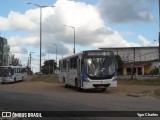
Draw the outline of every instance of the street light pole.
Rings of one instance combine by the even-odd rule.
[[[160,76],[160,0],[158,0],[159,4],[159,39],[158,37],[159,41],[159,48],[158,46],[159,52],[159,78]]]
[[[57,74],[57,44],[50,43],[56,46],[56,67],[55,70]],[[54,73],[54,59],[53,61],[53,75]]]
[[[74,43],[73,54],[75,54],[75,27],[71,26],[63,25],[67,27],[73,28],[74,34]]]
[[[41,53],[42,41],[42,7],[38,7],[40,8],[40,65],[39,70],[40,68],[39,72],[40,70],[40,76],[41,74]]]
[[[71,27],[74,29],[74,49],[73,53],[75,54],[75,27]]]
[[[31,71],[32,73],[31,64],[32,56],[31,58],[32,53],[33,53],[35,52],[30,52],[30,71],[31,69],[30,73]]]
[[[53,44],[56,46],[56,68],[55,69],[57,74],[57,44]]]
[[[56,7],[54,6],[43,6],[36,4],[30,3],[26,3],[29,4],[36,6],[40,8],[40,65],[39,70],[40,68],[39,72],[40,70],[40,76],[41,74],[41,55],[42,41],[42,8],[49,7]]]

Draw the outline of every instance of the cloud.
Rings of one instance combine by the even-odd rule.
[[[134,23],[147,22],[151,22],[153,21],[153,17],[151,13],[153,8],[153,2],[154,4],[155,0],[122,0],[114,0],[114,3],[113,0],[100,0],[97,6],[97,7],[101,14],[101,17],[106,21],[110,23]]]
[[[152,45],[150,41],[145,38],[144,36],[140,35],[139,34],[138,38],[140,42],[142,45],[143,46],[151,46]]]
[[[141,43],[131,42],[123,38],[123,35],[128,35],[135,34],[127,31],[123,34],[111,28],[110,26],[106,26],[108,22],[113,23],[129,23],[150,22],[154,19],[150,13],[152,8],[153,0],[137,0],[132,1],[130,0],[115,0],[114,2],[110,0],[99,0],[97,6],[92,5],[82,2],[77,2],[69,0],[57,0],[53,8],[43,8],[42,11],[42,65],[48,54],[49,53],[51,57],[55,59],[55,55],[57,46],[58,59],[65,56],[73,54],[74,29],[70,27],[65,27],[64,25],[72,26],[75,27],[75,32],[76,54],[80,50],[95,49],[105,47],[125,47],[142,46],[147,46],[151,44],[145,37],[139,34],[138,38]],[[25,56],[28,50],[29,52],[31,47],[39,51],[33,54],[33,68],[38,72],[39,61],[40,31],[40,18],[39,20],[40,15],[39,8],[34,9],[30,9],[23,13],[12,11],[8,14],[8,17],[0,17],[0,30],[16,31],[18,33],[8,38],[8,43],[11,48],[11,53],[16,53],[16,57],[20,58],[22,62],[26,65],[28,60],[29,55]],[[20,32],[18,31],[26,33],[24,34],[17,34]]]
[[[8,16],[8,18],[6,18],[0,17],[0,23],[1,29],[6,30],[11,30],[26,31],[33,31],[38,29],[37,27],[37,23],[38,17],[35,21],[33,17],[32,19],[30,15],[32,14],[28,14],[28,12],[25,13],[25,15],[18,12],[11,11]],[[32,13],[33,15],[36,11],[37,13],[37,10],[29,10],[29,13],[33,12]]]
[[[54,5],[57,7],[51,8],[43,8],[42,11],[42,48],[47,50],[45,52],[55,53],[52,46],[49,44],[56,44],[58,48],[58,54],[63,54],[59,51],[64,51],[65,54],[69,54],[73,48],[73,40],[74,34],[73,28],[63,26],[66,25],[75,27],[75,38],[76,46],[83,47],[83,46],[96,48],[101,47],[111,47],[124,46],[122,47],[129,46],[138,46],[138,44],[133,42],[129,42],[122,37],[118,32],[106,26],[99,12],[95,6],[85,3],[66,0],[58,0]],[[11,11],[7,18],[0,17],[0,20],[2,23],[6,23],[6,25],[0,24],[0,28],[3,29],[14,30],[19,31],[23,31],[29,33],[25,36],[13,36],[8,39],[10,47],[23,46],[30,46],[34,47],[39,48],[39,8],[36,9],[32,9],[28,10],[23,14],[17,12]],[[107,6],[109,5],[113,7],[114,3],[107,0],[107,4],[102,4]],[[141,11],[140,7],[140,13],[142,17],[146,16],[146,13]],[[123,6],[120,1],[115,2],[121,7]],[[125,1],[123,0],[126,4],[130,4],[129,0]],[[106,1],[101,0],[101,4]]]
[[[70,47],[61,42],[57,42],[57,44],[54,44],[54,42],[51,42],[45,45],[47,46],[43,47],[45,48],[45,52],[48,53],[48,52],[51,53],[56,54],[56,51],[57,53],[57,54],[61,55],[64,54],[68,54],[70,51]],[[57,51],[56,50],[57,48]]]
[[[11,53],[16,53],[27,54],[27,49],[23,47],[17,46],[13,47],[11,47]]]
[[[116,31],[111,30],[110,28],[110,31],[112,31],[112,34],[107,35],[103,34],[104,35],[99,36],[99,41],[96,42],[92,45],[98,48],[101,47],[99,48],[112,47],[126,47],[131,46],[129,47],[141,46],[138,44],[133,42],[129,42],[123,38],[120,34],[121,33],[119,33]]]
[[[39,37],[37,36],[25,36],[27,37],[23,36],[13,36],[9,38],[8,39],[8,44],[12,47],[16,46],[20,46],[24,45],[37,47],[39,45],[37,44],[39,41]]]
[[[66,25],[75,27],[75,36],[76,48],[81,47],[87,49],[92,48],[107,47],[111,47],[140,46],[140,44],[134,42],[130,42],[124,39],[122,35],[119,32],[112,29],[108,26],[105,26],[105,20],[101,18],[105,18],[108,20],[112,20],[112,22],[128,22],[132,21],[136,22],[143,21],[149,22],[152,21],[152,17],[149,12],[151,8],[150,7],[151,0],[150,0],[144,5],[140,7],[145,0],[135,1],[126,0],[113,2],[109,0],[100,0],[98,6],[98,10],[95,6],[82,2],[78,2],[67,0],[59,0],[53,5],[57,7],[49,8],[42,8],[42,47],[46,53],[50,53],[55,54],[55,46],[52,44],[56,44],[58,50],[57,52],[59,55],[72,53],[73,49],[73,45],[74,33],[73,28],[63,26]],[[39,8],[35,8],[37,9],[32,9],[28,10],[23,14],[18,12],[12,11],[9,14],[7,18],[3,17],[0,17],[0,30],[7,30],[22,31],[28,33],[25,35],[18,34],[20,35],[11,36],[8,40],[9,44],[16,52],[25,53],[24,49],[21,51],[19,46],[32,47],[39,49],[39,26],[40,28],[39,19]],[[116,14],[120,9],[128,7],[125,11],[123,16],[118,15],[116,18],[111,16]],[[129,4],[134,3],[131,5]]]

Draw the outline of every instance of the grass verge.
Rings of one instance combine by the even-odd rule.
[[[160,89],[156,89],[158,90],[154,90],[154,94],[155,96],[159,96],[160,98]]]
[[[52,83],[56,83],[60,81],[59,80],[58,76],[54,75],[40,75],[36,76],[33,76],[31,79],[31,81],[35,81],[33,82],[40,81]]]
[[[160,86],[160,80],[156,79],[154,80],[118,80],[118,84],[132,85],[140,85],[153,86]]]

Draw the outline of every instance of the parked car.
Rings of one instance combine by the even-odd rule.
[[[38,72],[36,72],[35,75],[42,75],[42,73]]]

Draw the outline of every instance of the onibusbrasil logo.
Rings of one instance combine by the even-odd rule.
[[[31,112],[22,112],[24,113],[18,112],[2,112],[2,118],[7,118],[14,117],[12,118],[19,117],[42,117],[42,114],[41,113],[37,113],[33,112],[35,113]]]

